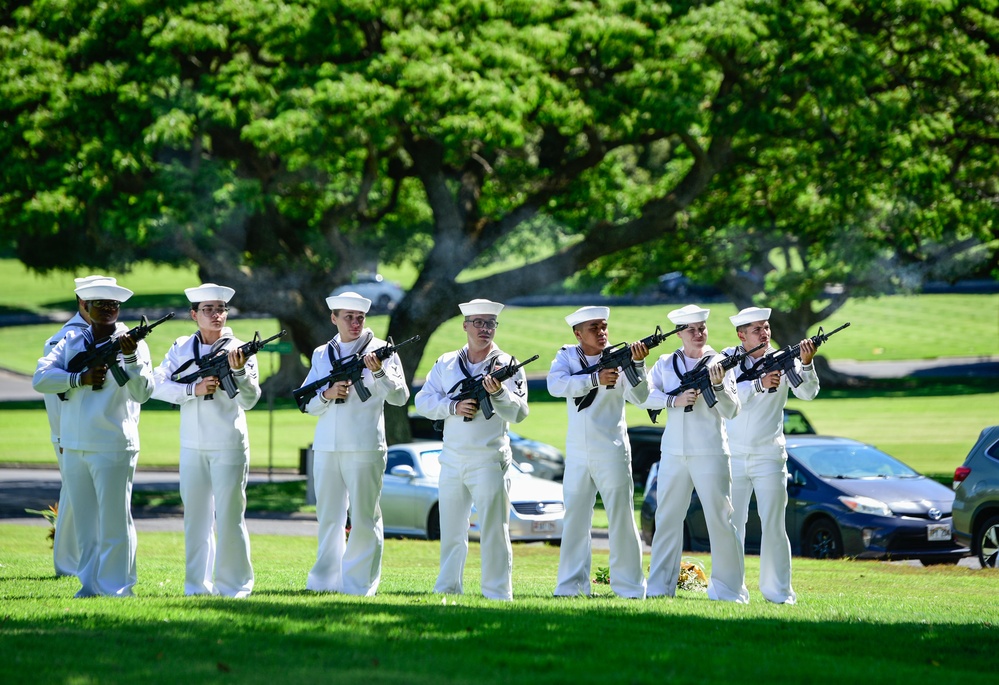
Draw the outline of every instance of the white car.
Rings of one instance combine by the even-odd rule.
[[[444,443],[439,441],[422,441],[389,446],[381,502],[385,535],[425,537],[432,540],[440,538],[438,479],[440,471],[439,457]],[[511,508],[509,525],[511,541],[560,541],[562,536],[564,509],[562,484],[538,478],[524,472],[525,467],[513,462],[509,468]],[[473,508],[469,523],[469,535],[472,540],[480,538],[476,512]]]
[[[351,284],[341,286],[331,291],[330,296],[340,295],[346,292],[354,292],[372,301],[372,313],[386,313],[392,311],[405,296],[405,291],[399,284],[385,279],[380,274],[370,273],[358,273]]]

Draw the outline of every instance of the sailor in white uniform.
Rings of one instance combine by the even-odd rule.
[[[308,402],[303,411],[318,418],[313,445],[316,507],[319,526],[317,559],[308,576],[306,589],[362,596],[374,596],[380,583],[384,538],[380,501],[387,451],[384,423],[384,403],[405,407],[410,395],[397,354],[381,362],[374,352],[387,345],[363,325],[372,301],[352,292],[326,298],[337,333],[332,340],[314,350],[309,373],[303,386],[329,376],[336,361],[362,354],[364,366],[361,381],[372,395],[364,402],[349,381],[340,381],[320,390]],[[349,505],[351,527],[348,539],[345,530]]]
[[[150,398],[154,383],[148,348],[144,340],[135,341],[125,334],[129,328],[117,322],[120,304],[131,297],[132,291],[110,282],[98,281],[76,288],[76,294],[86,302],[91,325],[80,333],[64,338],[39,362],[33,377],[33,388],[43,394],[64,393],[67,399],[61,407],[60,440],[66,472],[65,476],[75,520],[80,559],[77,575],[82,586],[75,596],[132,596],[136,580],[136,535],[130,511],[132,484],[139,451],[138,423],[141,404]],[[120,340],[120,351],[116,362],[128,378],[123,386],[118,385],[106,366],[96,366],[80,372],[68,372],[70,361],[79,354],[113,338]]]
[[[254,577],[250,555],[250,540],[245,522],[246,490],[250,458],[249,442],[245,412],[253,408],[261,396],[256,358],[245,356],[238,348],[243,344],[227,325],[228,303],[236,291],[229,287],[208,283],[184,291],[191,304],[190,316],[199,329],[196,333],[177,338],[154,373],[155,381],[154,398],[180,406],[180,492],[184,507],[185,553],[186,563],[184,592],[188,595],[220,595],[237,598],[247,597],[253,589]],[[226,350],[233,377],[238,392],[233,399],[220,387],[218,377],[209,376],[190,383],[174,381],[197,370],[197,361],[215,354],[219,350]]]
[[[751,496],[755,490],[762,532],[760,555],[760,591],[772,603],[794,604],[797,596],[791,585],[791,550],[786,531],[785,512],[787,501],[787,458],[783,428],[783,411],[790,390],[800,400],[813,400],[821,388],[812,363],[816,345],[810,338],[800,341],[801,359],[795,361],[795,368],[803,382],[795,389],[781,372],[774,372],[757,379],[738,382],[738,391],[741,407],[739,414],[726,422],[731,452],[733,520],[743,546]],[[756,347],[764,342],[766,346],[749,356],[734,371],[739,374],[753,367],[771,352],[770,308],[750,307],[729,318],[742,344],[737,348],[727,348],[726,354]]]
[[[640,406],[647,399],[649,392],[644,359],[649,355],[648,348],[640,342],[631,344],[632,364],[640,382],[634,387],[618,367],[578,376],[580,371],[597,363],[608,344],[609,307],[584,307],[565,317],[579,344],[561,348],[552,362],[547,379],[547,387],[552,397],[567,397],[568,425],[566,444],[566,466],[563,481],[565,512],[555,596],[591,595],[591,525],[596,493],[600,494],[609,521],[610,569],[610,588],[620,597],[645,599],[646,583],[642,565],[642,546],[634,515],[634,485],[625,411],[625,400]]]
[[[50,434],[59,467],[62,483],[58,504],[53,545],[54,570],[57,576],[75,576],[79,565],[80,553],[77,540],[72,506],[69,500],[68,488],[65,484],[66,473],[63,461],[63,452],[59,443],[62,400],[58,394],[44,394],[43,398],[50,427]],[[89,327],[90,322],[86,312],[87,303],[76,296],[77,312],[63,326],[58,332],[47,340],[42,353],[43,357],[53,350],[58,342],[69,335],[76,334]],[[117,279],[99,275],[94,275],[75,279],[75,288],[102,280],[114,285]]]
[[[509,533],[509,479],[506,472],[512,461],[507,424],[521,422],[528,414],[526,378],[522,368],[502,383],[488,374],[513,362],[512,358],[497,347],[494,340],[502,304],[483,299],[475,299],[459,305],[468,344],[460,350],[442,355],[435,363],[415,400],[417,412],[428,418],[443,421],[443,450],[440,457],[439,506],[441,529],[440,569],[434,592],[446,594],[463,594],[463,573],[468,550],[468,532],[471,507],[476,507],[480,529],[481,571],[481,592],[487,599],[512,600],[512,550]],[[475,399],[456,401],[451,398],[463,379],[483,376],[483,387],[489,394],[494,413],[488,421]]]
[[[683,347],[657,360],[650,375],[650,394],[645,406],[650,409],[665,409],[668,416],[661,443],[662,456],[658,473],[656,524],[648,583],[648,596],[675,596],[682,554],[683,526],[692,491],[696,489],[702,504],[710,540],[712,564],[707,591],[710,599],[748,604],[748,593],[744,581],[744,557],[732,519],[731,480],[728,444],[723,419],[736,417],[739,410],[734,371],[725,372],[714,357],[718,356],[707,343],[708,333],[706,322],[710,310],[690,305],[669,312],[668,317],[675,325],[686,324],[687,328],[679,332]],[[717,403],[712,409],[694,388],[675,395],[668,394],[681,386],[681,378],[706,358]]]

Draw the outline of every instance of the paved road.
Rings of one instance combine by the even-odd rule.
[[[58,499],[60,479],[58,470],[50,468],[20,469],[0,468],[0,523],[16,524],[43,527],[49,525],[40,515],[26,515],[24,508],[43,509]],[[247,525],[251,535],[285,535],[314,537],[318,535],[318,525],[314,514],[275,514],[263,512],[247,512]],[[141,532],[183,532],[182,514],[175,510],[166,511],[140,508],[132,508],[137,530]],[[177,471],[162,471],[144,470],[139,468],[132,487],[136,490],[165,491],[178,489],[179,475]],[[297,480],[303,476],[287,473],[250,473],[250,483]],[[593,530],[592,549],[604,551],[609,550],[607,530]],[[981,569],[977,558],[970,557],[961,561],[958,565],[972,569]],[[920,561],[891,562],[920,567]],[[650,553],[650,547],[643,544],[644,552]]]

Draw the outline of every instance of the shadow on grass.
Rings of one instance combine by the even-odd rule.
[[[434,684],[453,683],[484,685],[525,681],[599,683],[752,682],[808,683],[826,681],[937,683],[987,674],[995,643],[993,626],[982,624],[929,624],[921,621],[869,622],[847,616],[816,621],[797,620],[794,608],[778,607],[773,618],[740,618],[741,607],[709,604],[702,596],[631,603],[577,599],[525,604],[463,605],[464,599],[412,593],[383,593],[377,600],[280,591],[256,594],[248,600],[160,598],[121,601],[121,611],[106,611],[106,600],[70,601],[66,612],[42,623],[10,618],[3,620],[5,671],[11,682],[25,682],[44,672],[47,680],[65,682],[90,676],[113,682],[203,682],[224,677],[248,683],[303,682]],[[128,616],[128,601],[159,602],[163,609],[155,619]]]
[[[821,393],[822,399],[859,399],[905,397],[960,396],[982,394],[996,394],[997,382],[995,378],[955,377],[908,377],[899,379],[865,379],[861,387],[823,387]]]
[[[260,512],[287,513],[303,511],[314,511],[314,506],[305,506],[306,480],[294,480],[279,482],[257,483],[248,484],[246,492],[248,512]],[[133,489],[132,506],[136,508],[180,508],[183,504],[178,490],[151,490]]]

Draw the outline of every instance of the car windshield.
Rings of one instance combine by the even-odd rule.
[[[812,446],[798,446],[791,450],[794,457],[812,471],[822,477],[827,478],[859,479],[864,478],[909,478],[920,477],[920,474],[905,464],[873,447],[860,444],[823,444]]]
[[[419,457],[423,472],[428,478],[438,478],[441,470],[439,459],[442,449],[434,449],[432,450],[424,450],[419,452]]]

